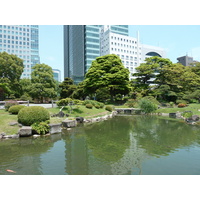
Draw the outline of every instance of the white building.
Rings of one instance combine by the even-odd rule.
[[[132,74],[136,72],[135,69],[137,67],[142,63],[144,63],[144,61],[147,57],[156,56],[165,57],[165,52],[163,48],[140,44],[139,39],[139,32],[137,35],[137,39],[132,37],[114,33],[111,32],[110,27],[109,25],[105,25],[101,27],[100,36],[100,52],[101,56],[109,54],[115,54],[119,56],[122,61],[122,62],[127,69],[129,69],[130,73],[130,79],[134,78],[133,77]]]

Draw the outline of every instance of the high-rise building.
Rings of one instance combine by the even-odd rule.
[[[53,73],[53,76],[56,81],[61,82],[61,71],[58,69],[52,69]]]
[[[139,40],[139,31],[136,38],[131,37],[125,34],[117,33],[112,31],[111,27],[108,25],[106,26],[102,26],[101,29],[100,40],[101,56],[109,54],[115,54],[119,56],[121,58],[122,62],[127,69],[129,69],[130,73],[130,79],[134,78],[133,77],[132,74],[136,72],[135,69],[137,67],[142,63],[144,63],[145,59],[149,57],[154,56],[165,57],[165,52],[163,48],[152,46],[141,44]]]
[[[178,62],[179,63],[180,63],[185,66],[190,66],[190,64],[194,63],[192,62],[196,62],[198,61],[194,61],[193,58],[194,57],[190,57],[187,55],[185,56],[179,57],[177,58]]]
[[[85,74],[90,67],[92,62],[95,58],[100,56],[100,29],[101,25],[64,25],[64,77],[69,77],[73,79],[74,83],[78,83],[82,81],[83,81]],[[112,25],[108,26],[110,27],[112,31],[119,34],[128,35],[128,25]]]
[[[22,75],[21,78],[31,78],[31,67],[38,63],[40,63],[39,52],[39,29],[38,25],[0,25],[0,52],[4,52],[4,51],[10,54],[14,54],[20,58],[24,60],[24,70]]]

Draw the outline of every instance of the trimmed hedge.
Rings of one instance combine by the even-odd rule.
[[[26,107],[21,109],[18,114],[18,122],[26,126],[31,126],[33,124],[39,122],[37,123],[45,121],[50,119],[50,115],[48,111],[48,110],[43,107],[39,106],[29,106],[31,107]]]
[[[10,100],[11,101],[7,101],[5,104],[5,110],[8,111],[10,107],[15,105],[19,105],[19,103],[18,102],[14,100]]]
[[[86,106],[85,104],[86,108],[91,109],[93,108],[93,105],[91,104],[86,104]]]
[[[18,112],[23,108],[27,106],[21,105],[13,105],[15,106],[11,106],[8,111],[9,113],[14,114],[18,114]]]
[[[112,106],[107,105],[105,108],[105,110],[112,112],[113,109]]]

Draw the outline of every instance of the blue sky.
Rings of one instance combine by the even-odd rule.
[[[171,61],[175,63],[177,62],[176,58],[188,54],[188,56],[191,56],[196,60],[200,61],[200,25],[129,25],[129,35],[133,37],[137,37],[137,30],[140,34],[140,42],[145,44],[162,47],[166,50],[166,55]],[[61,70],[61,76],[63,81],[64,72],[63,69],[64,64],[63,51],[63,25],[39,25],[39,39],[40,57],[41,63],[47,64],[53,68]]]

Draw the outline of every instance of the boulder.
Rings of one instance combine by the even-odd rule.
[[[59,117],[61,118],[65,116],[64,112],[60,111],[58,114],[58,118]]]
[[[82,117],[76,117],[76,121],[80,123],[83,123],[84,122],[84,118]]]
[[[199,120],[199,116],[197,115],[192,115],[192,117],[191,117],[193,121],[198,121]]]
[[[62,126],[61,128],[62,124],[49,124],[49,133],[52,134],[57,133],[61,133],[62,131]]]
[[[77,125],[77,121],[76,120],[72,120],[64,119],[66,120],[62,121],[62,126],[66,128],[76,127]]]
[[[23,126],[19,131],[18,133],[20,137],[25,137],[23,136],[27,137],[25,136],[31,136],[32,134],[32,127],[28,126]]]

